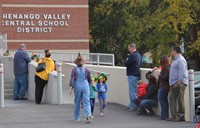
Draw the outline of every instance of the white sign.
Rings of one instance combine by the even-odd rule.
[[[9,27],[16,27],[16,32],[21,33],[42,33],[40,32],[48,33],[52,32],[54,27],[68,27],[69,25],[69,20],[71,16],[71,14],[1,14],[0,19],[1,17],[2,22],[2,26]]]

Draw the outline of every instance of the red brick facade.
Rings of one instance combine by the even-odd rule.
[[[8,47],[9,50],[13,50],[17,49],[22,42],[27,44],[27,50],[42,50],[46,48],[57,50],[89,50],[89,26],[88,11],[89,9],[88,4],[88,0],[0,0],[0,15],[1,13],[0,22],[0,33],[7,33]],[[24,15],[24,14],[29,16],[28,20],[24,18],[19,17]],[[22,31],[22,28],[29,29],[28,31]],[[17,18],[13,18],[13,14],[18,16]],[[45,19],[45,16],[49,16],[50,13],[50,18]],[[30,18],[30,15],[35,16],[35,18]],[[29,24],[23,25],[28,22]],[[30,23],[31,22],[34,24],[30,25]],[[48,32],[45,31],[48,29]],[[33,29],[33,31],[30,30]]]

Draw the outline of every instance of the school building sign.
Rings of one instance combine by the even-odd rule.
[[[32,0],[28,1],[20,0],[16,1],[12,0],[13,1],[7,0],[0,0],[0,34],[7,34],[7,48],[10,50],[14,50],[18,49],[19,45],[22,43],[27,44],[27,50],[42,50],[46,48],[57,50],[82,50],[89,51],[89,11],[88,0],[44,0],[38,1]]]

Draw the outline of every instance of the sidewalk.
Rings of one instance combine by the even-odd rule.
[[[197,124],[189,122],[171,122],[159,120],[157,116],[150,117],[144,116],[138,116],[133,112],[128,112],[124,110],[124,106],[112,103],[108,103],[105,112],[105,117],[100,117],[99,114],[99,106],[100,105],[96,104],[93,122],[90,124],[85,123],[85,119],[82,115],[81,122],[73,122],[73,111],[74,109],[72,104],[56,105],[43,104],[37,105],[32,101],[26,100],[28,101],[21,101],[5,100],[5,108],[0,108],[0,128],[194,128]]]

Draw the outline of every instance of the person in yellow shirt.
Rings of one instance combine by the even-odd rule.
[[[55,66],[54,62],[51,58],[51,54],[49,50],[48,49],[44,51],[45,53],[45,57],[38,62],[38,64],[43,63],[41,62],[46,62],[46,66],[45,70],[44,70],[40,72],[36,72],[35,75],[35,82],[36,86],[35,91],[35,100],[36,104],[40,104],[42,99],[43,93],[44,88],[48,81],[49,73],[53,71]]]

